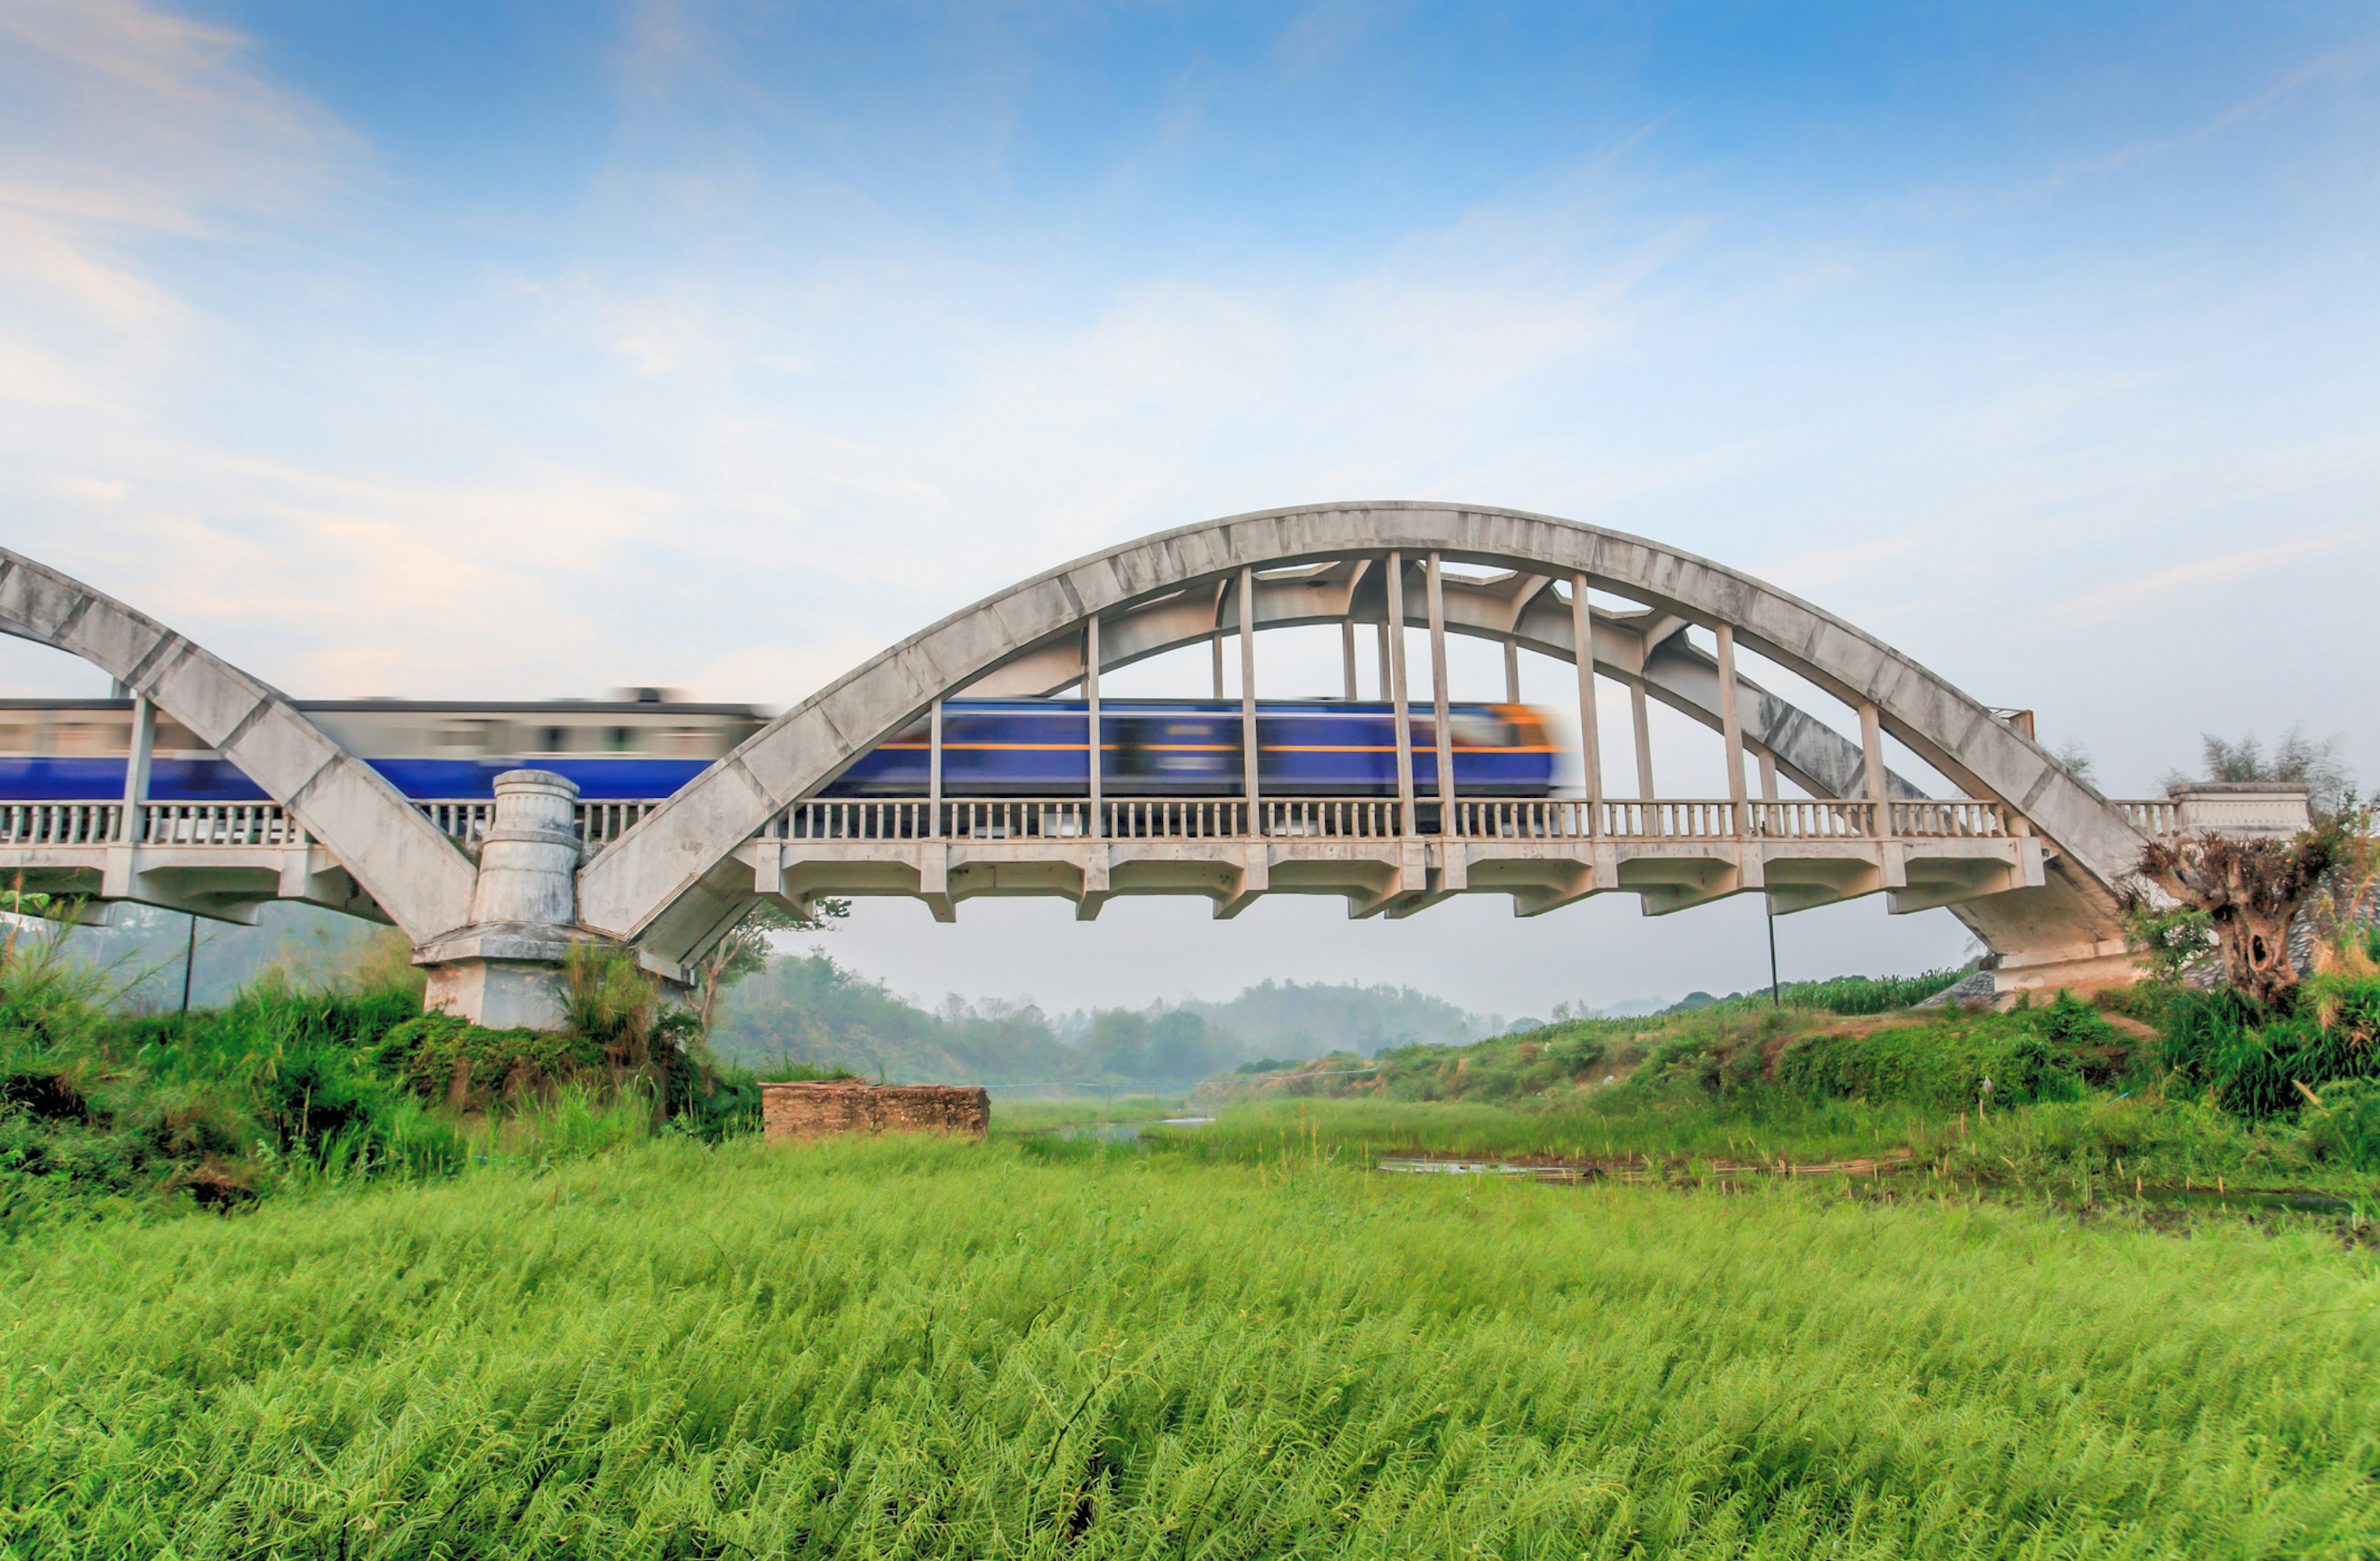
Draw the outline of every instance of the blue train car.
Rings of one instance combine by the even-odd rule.
[[[1025,699],[946,701],[943,726],[943,793],[948,796],[1077,796],[1088,793],[1087,702]],[[1245,791],[1241,707],[1234,701],[1102,701],[1102,792],[1111,796],[1230,796]],[[1258,788],[1267,796],[1393,797],[1397,792],[1392,707],[1384,701],[1264,701],[1257,707]],[[1456,791],[1473,797],[1548,795],[1553,783],[1554,752],[1541,713],[1526,705],[1465,703],[1450,707]],[[929,789],[929,727],[921,721],[858,760],[824,791],[826,796],[923,797]],[[1438,783],[1434,714],[1424,710],[1411,714],[1415,787],[1427,794]]]
[[[568,775],[588,800],[654,799],[674,794],[763,722],[751,708],[561,701],[522,706],[356,701],[301,706],[408,797],[420,801],[489,799],[495,774],[529,766]],[[1087,704],[1080,700],[954,700],[944,704],[944,794],[954,797],[1087,795]],[[1118,700],[1102,701],[1102,790],[1109,796],[1232,796],[1244,792],[1241,709],[1236,701]],[[1392,707],[1381,701],[1265,701],[1257,707],[1260,790],[1270,796],[1390,797],[1396,793]],[[0,701],[0,801],[107,800],[122,797],[131,715],[128,701]],[[1456,789],[1466,797],[1545,796],[1552,787],[1554,756],[1541,714],[1526,705],[1466,703],[1451,707]],[[254,802],[267,798],[243,772],[161,720],[148,794],[157,803]],[[929,733],[923,720],[856,762],[825,791],[828,796],[924,797],[929,790]],[[1415,786],[1425,795],[1436,789],[1435,723],[1426,709],[1411,715]]]

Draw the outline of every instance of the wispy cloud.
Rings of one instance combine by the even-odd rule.
[[[2142,610],[2221,583],[2233,582],[2289,564],[2371,544],[2380,538],[2380,530],[2367,529],[2236,551],[2169,567],[2119,581],[2041,607],[2033,615],[2036,622],[2052,619],[2079,626],[2105,623],[2133,616]]]

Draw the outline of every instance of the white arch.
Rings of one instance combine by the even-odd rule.
[[[2113,885],[2138,858],[2144,840],[2105,799],[1980,702],[1856,627],[1764,581],[1643,538],[1518,510],[1408,502],[1307,506],[1227,518],[1158,533],[1070,563],[985,599],[902,641],[791,709],[675,796],[582,871],[579,914],[592,930],[640,942],[663,958],[682,958],[702,946],[750,902],[749,874],[730,855],[779,811],[832,780],[845,765],[944,699],[1010,665],[1072,641],[1087,616],[1115,615],[1249,569],[1439,551],[1448,561],[1561,579],[1575,577],[1694,625],[1731,625],[1740,640],[1851,705],[1875,704],[1883,728],[1973,795],[2004,801],[2052,853],[2046,885],[1994,896],[1967,918],[1998,948],[2076,958],[2120,951]],[[1550,654],[1577,653],[1550,629],[1530,641]]]
[[[356,883],[418,945],[466,922],[475,875],[471,862],[389,783],[296,710],[278,691],[129,607],[32,559],[0,548],[0,630],[79,656],[152,701],[243,771],[334,854]]]

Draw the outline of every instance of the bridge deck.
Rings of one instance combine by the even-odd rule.
[[[948,920],[959,900],[984,896],[1042,895],[1073,898],[1087,918],[1115,895],[1203,894],[1227,917],[1266,892],[1342,895],[1355,915],[1407,915],[1456,893],[1507,893],[1520,914],[1536,914],[1600,892],[1638,893],[1648,914],[1662,914],[1741,892],[1766,891],[1781,912],[1883,892],[1894,911],[1920,910],[2042,884],[2044,846],[2003,804],[1973,799],[1895,799],[1882,809],[1862,799],[1456,799],[1450,813],[1435,798],[1417,799],[1410,820],[1394,798],[1329,798],[814,799],[784,809],[739,852],[758,892],[798,908],[820,896],[909,896]],[[275,803],[126,805],[118,801],[0,802],[0,880],[34,891],[150,904],[246,921],[262,900],[286,897],[381,919],[330,853]],[[581,802],[576,820],[589,858],[621,837],[662,800]],[[417,805],[440,831],[467,849],[492,817],[487,800],[440,800]],[[2169,802],[2119,803],[2147,829],[2175,827]]]

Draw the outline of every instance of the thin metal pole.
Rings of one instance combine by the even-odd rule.
[[[1601,834],[1602,776],[1591,619],[1586,577],[1580,573],[1572,578],[1572,623],[1581,721],[1584,790],[1588,811],[1587,833],[1592,836]]]
[[[1244,567],[1240,573],[1238,612],[1241,640],[1241,693],[1245,793],[1249,808],[1248,829],[1251,834],[1258,833],[1257,805],[1260,798],[1259,769],[1259,744],[1257,716],[1255,650],[1254,645],[1255,619],[1253,593],[1254,568]]]
[[[180,1012],[183,1018],[187,1021],[191,995],[195,952],[196,917],[192,913],[188,918],[188,931],[186,950],[185,978],[182,987]]]
[[[1100,824],[1103,760],[1103,726],[1099,685],[1100,652],[1099,618],[1095,614],[1085,621],[1085,671],[1084,683],[1087,707],[1087,717],[1088,793],[1090,816],[1088,833],[1094,838],[1103,834]]]
[[[1404,645],[1404,594],[1401,552],[1391,551],[1387,561],[1388,618],[1385,645],[1393,724],[1401,835],[1409,837],[1415,833],[1415,810]]]
[[[1779,977],[1773,902],[1767,902],[1764,895],[1767,910],[1767,933],[1772,978],[1772,1007],[1781,1007],[1781,987]]]
[[[1436,781],[1440,808],[1439,835],[1449,837],[1459,833],[1455,793],[1440,555],[1435,549],[1427,555],[1426,583],[1432,664]]]

